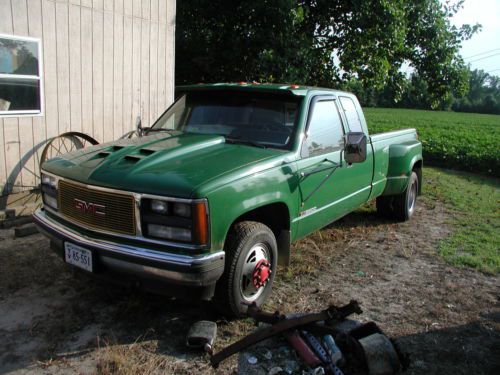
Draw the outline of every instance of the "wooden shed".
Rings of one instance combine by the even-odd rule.
[[[173,100],[174,82],[175,0],[0,0],[0,211],[9,207],[24,206],[35,198],[29,195],[39,184],[38,163],[41,151],[49,138],[70,131],[84,132],[101,142],[113,141],[134,128],[136,116],[141,115],[143,127],[153,123]]]

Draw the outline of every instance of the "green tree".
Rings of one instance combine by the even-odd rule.
[[[400,98],[405,78],[399,71],[404,62],[409,63],[429,87],[431,105],[436,107],[453,94],[459,96],[467,90],[467,73],[458,51],[462,41],[470,37],[480,27],[467,25],[457,28],[450,24],[450,18],[461,8],[463,0],[442,5],[439,0],[257,0],[250,1],[233,0],[184,0],[178,3],[177,20],[176,83],[193,83],[203,81],[280,81],[314,85],[339,86],[357,78],[366,89],[378,90],[389,85]]]
[[[500,114],[500,77],[490,75],[482,70],[472,70],[469,75],[469,90],[463,98],[456,99],[452,106],[453,110],[461,112],[474,112],[481,113]]]

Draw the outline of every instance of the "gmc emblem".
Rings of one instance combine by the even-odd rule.
[[[107,208],[103,205],[97,204],[91,202],[87,202],[76,198],[74,200],[75,203],[74,208],[78,211],[84,214],[86,214],[94,216],[100,216],[104,217],[105,215],[105,208]]]

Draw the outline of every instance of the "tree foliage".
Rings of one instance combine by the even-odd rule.
[[[357,79],[352,79],[341,86],[344,90],[353,92],[356,94],[363,106],[374,107],[424,109],[431,109],[433,106],[429,92],[430,88],[426,81],[419,74],[415,73],[408,78],[404,78],[401,82],[399,91],[394,90],[394,87],[389,85],[379,89],[367,88]],[[436,109],[447,110],[451,109],[457,112],[467,112],[491,114],[500,114],[500,77],[491,75],[481,70],[467,71],[468,80],[467,91],[463,97],[450,97],[440,102]]]
[[[281,82],[328,86],[337,86],[356,77],[365,88],[380,89],[387,86],[400,93],[405,76],[400,71],[404,63],[409,64],[427,85],[431,94],[430,100],[433,106],[452,96],[463,94],[467,87],[467,76],[463,61],[458,53],[462,41],[469,38],[480,27],[467,25],[457,28],[450,24],[450,18],[461,8],[463,1],[448,2],[443,6],[439,0],[255,0],[251,1],[233,0],[182,0],[177,4],[176,63],[177,84],[216,81],[254,81]]]
[[[452,103],[452,109],[459,112],[470,112],[481,113],[500,114],[500,77],[496,76],[490,75],[482,70],[475,70],[470,73],[469,84],[469,89],[467,93],[463,98],[457,99]]]

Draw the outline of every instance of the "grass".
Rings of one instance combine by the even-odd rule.
[[[374,133],[411,127],[416,128],[423,144],[424,160],[426,164],[468,171],[500,177],[500,115],[490,115],[433,111],[398,109],[366,108],[365,113],[370,132]]]
[[[500,188],[499,179],[475,175],[469,173],[429,168],[425,168],[424,173],[424,196],[437,199],[445,203],[452,212],[453,218],[453,233],[439,244],[439,252],[448,262],[459,266],[464,265],[476,268],[486,273],[498,274],[500,270]]]

